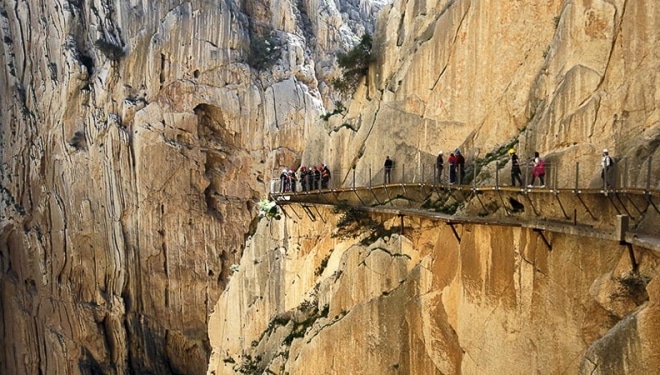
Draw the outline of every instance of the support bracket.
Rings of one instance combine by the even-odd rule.
[[[537,232],[541,238],[548,249],[548,251],[552,251],[552,245],[545,236],[545,235],[542,229],[535,228],[533,232]]]
[[[447,224],[448,225],[451,227],[453,233],[459,244],[461,243],[461,239],[455,227],[455,223],[448,221]]]

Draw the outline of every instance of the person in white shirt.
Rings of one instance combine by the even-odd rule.
[[[601,178],[603,182],[603,186],[606,188],[610,187],[610,184],[608,180],[608,176],[611,168],[612,168],[613,164],[613,162],[608,150],[609,149],[604,149],[603,151],[603,155],[601,163],[602,169],[601,174]]]

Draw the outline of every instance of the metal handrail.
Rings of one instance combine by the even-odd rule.
[[[660,176],[653,176],[652,157],[639,168],[636,179],[632,181],[628,160],[625,159],[611,167],[607,174],[607,180],[601,177],[600,170],[588,176],[582,170],[580,162],[576,162],[572,174],[570,167],[549,162],[545,163],[544,188],[555,191],[569,190],[576,194],[584,190],[600,189],[605,192],[642,191],[647,194],[660,192]],[[390,175],[390,183],[402,186],[413,184],[436,187],[441,186],[463,186],[475,190],[511,187],[510,166],[499,167],[498,162],[480,166],[474,160],[471,165],[467,164],[462,183],[456,181],[453,185],[449,180],[449,167],[446,162],[440,176],[435,164],[419,164],[413,169],[407,168],[405,164],[395,165]],[[369,165],[364,171],[353,168],[346,170],[331,168],[331,177],[327,188],[322,188],[320,180],[316,189],[313,180],[308,180],[306,190],[301,184],[299,171],[296,172],[296,192],[310,191],[335,190],[349,187],[353,189],[361,187],[377,187],[384,184],[384,167],[374,169]],[[541,185],[539,179],[534,177],[534,184],[532,188],[532,169],[529,163],[521,163],[523,186],[518,187],[522,190],[539,189]],[[284,192],[280,178],[273,178],[270,182],[270,194],[293,193],[293,189]],[[280,176],[275,170],[272,175]]]

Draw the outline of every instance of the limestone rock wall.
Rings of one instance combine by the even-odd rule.
[[[421,164],[430,166],[440,149],[447,155],[457,148],[461,149],[469,164],[476,160],[484,161],[493,181],[495,161],[506,162],[506,145],[514,145],[523,159],[531,158],[535,150],[562,172],[558,177],[562,185],[574,182],[575,162],[580,162],[580,184],[597,184],[602,149],[608,148],[621,166],[619,183],[623,183],[623,169],[628,170],[626,185],[645,186],[649,159],[658,160],[658,66],[658,4],[653,1],[610,1],[592,0],[529,2],[438,1],[418,2],[401,0],[383,9],[375,33],[374,52],[376,59],[363,86],[355,96],[347,116],[331,116],[326,130],[333,140],[324,143],[323,155],[335,169],[346,174],[352,166],[356,166],[358,183],[365,184],[370,167],[376,181],[382,181],[382,164],[386,155],[396,156],[399,177],[404,164],[407,179],[421,180]],[[652,163],[652,173],[658,176],[660,163]]]
[[[555,347],[536,361],[576,369],[587,344],[574,338],[598,340],[614,322],[582,294],[594,280],[612,271],[619,249],[605,254],[575,285],[521,287],[510,280],[524,269],[532,234],[475,229],[447,260],[448,267],[426,272],[438,241],[391,236],[359,246],[356,239],[336,240],[333,227],[317,222],[297,228],[289,223],[257,228],[255,202],[266,194],[274,170],[326,161],[336,173],[333,176],[341,184],[350,184],[350,167],[355,167],[357,183],[366,183],[369,167],[377,179],[386,153],[395,157],[398,173],[419,178],[422,164],[432,162],[438,150],[462,149],[470,161],[495,153],[487,168],[505,159],[503,145],[514,144],[525,158],[536,150],[567,171],[577,159],[585,183],[598,181],[599,149],[608,147],[630,171],[630,181],[640,183],[645,177],[641,171],[651,158],[658,160],[658,5],[654,1],[556,0],[543,2],[417,1],[4,1],[0,10],[0,371],[11,373],[204,373],[212,349],[207,336],[210,315],[229,323],[215,323],[211,371],[303,370],[293,354],[309,359],[332,349],[364,355],[378,352],[398,360],[373,361],[384,371],[470,371],[478,366],[498,370],[505,362],[483,363],[504,336],[517,347],[545,340],[556,331],[571,337],[565,348],[576,358]],[[363,84],[350,99],[332,91],[327,82],[335,76],[333,53],[356,42],[365,30],[374,32],[374,61]],[[540,295],[510,295],[515,290],[553,292],[598,318],[586,334],[579,316],[566,316],[565,310],[551,310],[546,317],[529,302]],[[351,346],[333,347],[336,327],[355,327],[355,322],[384,320],[382,326],[361,327]],[[320,345],[302,346],[308,328],[325,321],[330,329],[317,336]],[[540,314],[559,328],[518,327],[523,317]],[[493,315],[497,328],[476,330],[463,317]],[[325,122],[318,116],[342,99],[350,110]],[[503,262],[508,272],[494,278],[499,292],[489,290],[492,261]],[[549,261],[553,276],[571,269],[575,262]],[[284,243],[292,232],[298,246],[319,255],[305,256]],[[425,236],[442,236],[442,249],[453,240],[446,232],[429,230]],[[320,362],[343,371],[366,364]],[[651,327],[642,312],[635,316],[637,327]],[[566,238],[567,248],[582,248],[575,238]],[[422,319],[407,321],[400,306]],[[442,290],[442,304],[425,300]],[[627,309],[600,307],[627,317]],[[490,313],[500,298],[505,312]],[[578,264],[587,262],[583,251],[574,255]],[[408,337],[404,346],[389,339]],[[658,163],[652,165],[653,175],[660,175]],[[367,337],[374,347],[362,347]]]
[[[255,202],[264,197],[272,169],[293,165],[302,151],[306,134],[314,125],[323,107],[314,60],[332,65],[332,59],[313,59],[344,47],[372,23],[360,19],[376,13],[382,3],[349,2],[341,6],[323,1],[140,1],[3,1],[0,11],[2,42],[0,85],[0,162],[0,292],[2,296],[0,327],[0,372],[10,374],[46,374],[205,373],[210,351],[207,333],[208,315],[225,286],[231,265],[239,262],[246,234],[256,213]]]
[[[650,326],[639,327],[639,334],[631,335],[617,328],[623,324],[634,325],[643,316],[647,326],[656,318],[655,303],[633,298],[632,288],[645,294],[643,283],[635,285],[627,248],[613,241],[594,240],[552,233],[552,251],[547,248],[538,234],[529,229],[471,225],[457,225],[460,244],[448,225],[416,218],[323,210],[308,217],[300,206],[286,207],[288,215],[281,221],[263,221],[249,240],[240,267],[233,275],[209,322],[212,353],[209,374],[259,373],[419,373],[430,374],[531,372],[546,373],[590,373],[588,363],[609,367],[610,353],[619,350],[622,340],[608,341],[615,346],[602,353],[592,349],[597,359],[580,359],[592,342],[607,339],[609,328],[631,342],[616,363],[631,374],[658,364],[651,351],[657,348]],[[635,247],[641,277],[652,279],[658,274],[658,255]],[[615,326],[616,322],[641,307],[638,311]]]

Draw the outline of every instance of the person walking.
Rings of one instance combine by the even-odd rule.
[[[610,187],[609,178],[610,171],[614,164],[612,159],[607,148],[603,150],[603,155],[601,163],[602,168],[601,175],[601,179],[603,182],[603,187],[606,189]]]
[[[455,184],[456,182],[456,157],[453,152],[452,154],[451,152],[449,159],[448,157],[449,169],[449,174],[450,184]]]
[[[294,193],[296,193],[297,185],[297,177],[295,173],[294,169],[289,169],[288,172],[289,182],[291,191]]]
[[[392,159],[388,156],[387,155],[384,164],[384,184],[387,184],[391,182],[391,171],[393,167],[393,163]]]
[[[439,151],[439,153],[436,160],[436,164],[437,172],[436,183],[441,183],[442,181],[442,175],[444,163],[443,156],[443,151]]]
[[[290,181],[287,168],[284,168],[280,176],[280,180],[281,184],[280,187],[280,192],[284,193],[285,192],[289,192],[290,190]]]
[[[328,185],[331,175],[329,168],[325,164],[321,164],[321,188],[323,189],[327,189]]]
[[[319,190],[319,182],[321,178],[321,175],[320,170],[316,167],[318,166],[314,166],[312,167],[313,177],[313,190]]]
[[[301,166],[300,171],[300,178],[299,178],[302,190],[304,192],[308,190],[308,172],[306,166]]]
[[[519,158],[516,153],[514,148],[509,149],[509,154],[511,158],[511,186],[516,186],[516,179],[520,185],[518,186],[524,187],[521,177],[521,169],[519,163]]]
[[[458,183],[460,186],[463,182],[465,175],[465,160],[459,149],[455,149],[456,161],[456,167],[457,173]]]
[[[533,166],[531,183],[527,186],[530,188],[534,187],[534,183],[536,178],[538,177],[542,186],[539,187],[544,188],[545,186],[544,178],[545,174],[545,163],[540,157],[539,152],[535,152],[534,158],[532,162]]]

